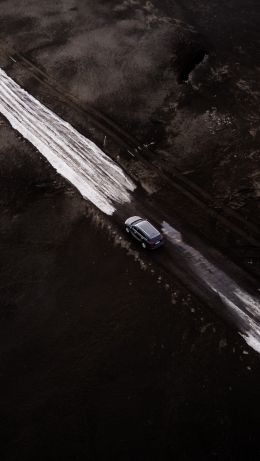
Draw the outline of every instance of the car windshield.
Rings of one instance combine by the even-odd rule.
[[[160,234],[158,230],[151,224],[147,221],[144,220],[139,222],[136,225],[136,227],[143,231],[149,238],[154,238],[159,236]]]

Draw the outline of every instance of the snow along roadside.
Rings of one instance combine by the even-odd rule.
[[[110,216],[115,210],[115,203],[130,202],[130,192],[135,189],[134,183],[128,178],[120,167],[114,162],[96,145],[51,111],[23,89],[9,77],[4,71],[0,68],[0,111],[8,120],[12,126],[16,130],[36,147],[40,153],[44,155],[57,172],[67,179],[77,188],[84,198],[88,199],[102,211]]]
[[[245,340],[250,347],[260,353],[260,300],[241,289],[234,280],[207,260],[200,252],[185,242],[180,232],[165,221],[162,222],[162,232],[166,235],[173,245],[180,250],[187,263],[200,278],[210,290],[216,293],[229,310],[236,318],[240,334]]]

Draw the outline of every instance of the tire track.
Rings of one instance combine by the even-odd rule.
[[[94,108],[87,105],[82,106],[78,99],[65,91],[65,89],[43,70],[38,67],[21,53],[13,49],[13,54],[8,54],[9,58],[16,64],[20,64],[38,81],[48,87],[53,91],[59,94],[59,97],[69,106],[77,111],[83,112],[91,118],[93,125],[102,130],[103,133],[109,136],[125,148],[128,156],[134,161],[142,163],[146,171],[151,171],[162,178],[162,182],[166,182],[172,187],[190,200],[198,207],[202,209],[212,218],[223,225],[229,230],[235,233],[238,237],[243,239],[249,246],[260,247],[260,230],[258,226],[252,222],[244,218],[238,212],[227,207],[221,209],[221,214],[211,207],[212,197],[207,193],[203,189],[187,178],[176,168],[171,175],[164,170],[160,172],[155,165],[151,163],[154,153],[151,149],[142,147],[139,141],[124,130],[111,119]],[[2,53],[7,54],[2,48]]]
[[[121,204],[130,201],[130,192],[135,189],[135,185],[124,173],[122,169],[93,143],[78,132],[68,123],[63,120],[25,91],[0,69],[0,110],[10,123],[17,130],[41,152],[55,169],[78,189],[83,196],[91,201],[105,213],[112,214],[115,210],[114,203]]]
[[[124,174],[120,167],[116,164],[93,143],[78,132],[69,124],[55,114],[24,90],[0,69],[0,110],[12,125],[16,129],[38,149],[57,170],[61,174],[71,181],[80,192],[106,214],[112,214],[115,209],[113,205],[117,202],[119,209],[121,203],[128,211],[132,207],[136,208],[144,206],[142,199],[125,207],[131,196],[130,192],[134,190],[135,186]],[[197,294],[203,299],[207,299],[210,293],[206,293],[205,282],[212,292],[220,297],[222,304],[226,304],[231,312],[238,316],[240,330],[250,345],[260,352],[260,329],[258,321],[260,309],[258,301],[240,288],[233,280],[220,271],[191,246],[183,241],[180,233],[164,221],[163,226],[164,233],[172,240],[174,250],[170,250],[165,258],[159,260],[160,266],[181,279]],[[159,209],[155,199],[152,205],[145,207],[145,211],[151,214],[153,207],[158,219]]]

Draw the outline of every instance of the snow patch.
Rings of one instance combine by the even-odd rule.
[[[16,130],[36,147],[40,153],[44,155],[57,172],[70,181],[79,191],[83,197],[89,200],[103,212],[110,215],[115,211],[115,203],[123,203],[131,201],[130,192],[135,189],[135,185],[126,175],[120,167],[114,162],[96,145],[91,141],[83,136],[68,123],[63,120],[25,91],[7,75],[4,71],[0,68],[0,111],[8,120],[12,126]]]
[[[240,288],[234,280],[207,260],[202,254],[184,241],[180,232],[164,221],[162,224],[162,231],[169,239],[176,248],[181,251],[182,255],[193,270],[204,282],[208,288],[219,296],[222,301],[236,317],[238,321],[241,336],[246,340],[247,344],[260,353],[260,300]]]

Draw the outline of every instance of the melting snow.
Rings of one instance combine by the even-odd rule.
[[[4,71],[0,69],[0,111],[8,120],[14,129],[20,132],[22,136],[31,142],[47,159],[57,172],[66,178],[79,190],[83,197],[88,199],[106,214],[112,214],[115,210],[114,203],[122,203],[130,201],[130,192],[135,189],[134,183],[126,176],[121,168],[115,163],[97,146],[78,132],[68,123],[63,120],[25,91],[7,75]]]
[[[204,281],[209,288],[218,295],[224,304],[235,314],[239,321],[241,335],[251,347],[260,353],[260,300],[244,291],[226,274],[211,263],[198,251],[188,244],[183,241],[181,233],[175,229],[166,222],[162,222],[162,232],[166,234],[175,247],[179,249],[189,264],[194,270]]]

